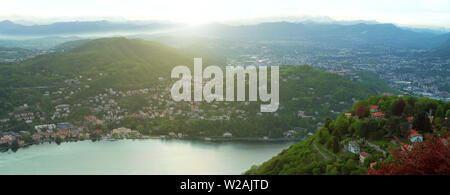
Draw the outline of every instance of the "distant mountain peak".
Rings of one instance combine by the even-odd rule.
[[[8,20],[4,20],[0,22],[2,24],[16,24],[12,22],[13,21]]]

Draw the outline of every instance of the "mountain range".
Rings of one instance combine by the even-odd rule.
[[[199,30],[194,31],[193,34],[199,34],[206,36],[222,38],[240,40],[279,40],[302,41],[308,41],[338,47],[342,46],[349,47],[354,47],[368,45],[376,45],[400,48],[432,48],[440,46],[446,41],[450,39],[450,33],[444,34],[438,34],[426,32],[417,32],[410,30],[400,28],[392,24],[367,24],[361,23],[348,25],[315,23],[311,22],[305,23],[273,22],[275,23],[263,23],[255,25],[239,26],[233,26],[218,24],[211,24],[204,26]]]
[[[14,23],[8,20],[0,22],[0,35],[8,36],[42,36],[65,35],[83,34],[94,33],[117,32],[135,32],[157,30],[174,28],[181,26],[177,24],[157,23],[144,23],[122,22],[96,21],[91,21],[59,22],[50,24],[42,25],[34,25],[28,26]]]
[[[443,48],[443,44],[450,40],[450,33],[437,33],[433,31],[417,30],[399,27],[393,24],[387,23],[370,23],[364,22],[344,23],[322,23],[310,21],[305,21],[301,23],[281,22],[271,22],[248,25],[240,25],[238,26],[214,23],[197,26],[190,26],[168,23],[156,23],[117,22],[101,21],[77,22],[61,22],[45,25],[37,25],[27,26],[14,23],[10,21],[4,21],[0,23],[0,36],[24,37],[31,36],[43,37],[56,36],[64,36],[69,35],[73,36],[90,35],[97,38],[102,36],[121,35],[131,37],[145,38],[149,36],[163,36],[168,35],[173,36],[180,36],[203,37],[227,40],[246,41],[279,41],[279,40],[313,44],[331,47],[344,47],[349,48],[368,47],[385,47],[415,49],[430,49]]]

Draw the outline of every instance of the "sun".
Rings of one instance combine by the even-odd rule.
[[[213,19],[202,16],[188,15],[184,15],[186,16],[177,17],[180,19],[176,19],[180,22],[185,23],[191,25],[200,25],[205,24],[213,21],[211,20]]]

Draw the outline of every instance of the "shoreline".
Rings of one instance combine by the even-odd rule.
[[[19,147],[14,151],[12,147],[10,146],[0,151],[0,153],[7,152],[11,150],[14,152],[20,149],[29,147],[35,145],[46,144],[44,143],[54,144],[58,145],[63,143],[67,143],[83,141],[89,141],[93,142],[106,141],[113,142],[123,140],[176,140],[189,141],[217,143],[232,142],[248,142],[261,143],[268,142],[272,143],[281,142],[291,142],[302,141],[306,138],[271,138],[267,139],[259,138],[215,138],[205,139],[205,137],[191,138],[164,138],[153,136],[155,137],[143,138],[134,138],[112,139],[100,139],[95,141],[90,139],[78,140],[64,141],[58,144],[54,141],[46,141],[35,143],[27,144]]]

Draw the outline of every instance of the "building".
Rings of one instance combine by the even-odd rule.
[[[38,134],[36,133],[32,135],[32,140],[39,142],[41,138],[42,137]]]
[[[69,123],[58,123],[56,126],[57,129],[60,130],[71,130],[75,127],[71,124]]]
[[[372,113],[379,112],[379,106],[375,105],[371,105],[370,108],[370,112]]]
[[[37,125],[33,127],[37,130],[36,131],[40,132],[40,131],[45,129],[46,130],[52,130],[56,128],[56,125],[54,124],[46,124],[42,125]]]
[[[223,135],[223,137],[232,137],[232,134],[229,132],[225,132]]]
[[[114,129],[112,130],[112,134],[118,134],[120,135],[127,134],[131,133],[131,129],[126,128],[122,127],[120,128]]]
[[[365,152],[361,152],[360,155],[360,162],[363,163],[364,163],[365,159],[369,156],[369,154]]]
[[[139,131],[135,130],[131,130],[131,134],[135,135],[136,136],[140,136],[141,134]]]
[[[352,142],[349,142],[348,149],[348,151],[352,152],[350,153],[358,154],[360,153],[360,149],[359,144],[354,141],[350,141]]]
[[[10,146],[11,142],[10,140],[9,140],[0,138],[0,144],[9,144]]]
[[[300,110],[298,112],[298,118],[303,118],[305,116],[305,112]]]
[[[418,142],[422,142],[423,141],[423,137],[422,135],[418,133],[419,132],[413,129],[411,129],[409,130],[410,134],[409,137],[408,137],[412,143]]]
[[[103,131],[99,129],[95,130],[95,134],[96,133],[100,135],[103,135]]]
[[[371,113],[372,120],[373,119],[383,119],[385,116],[385,114],[380,112],[374,112],[376,113]]]

